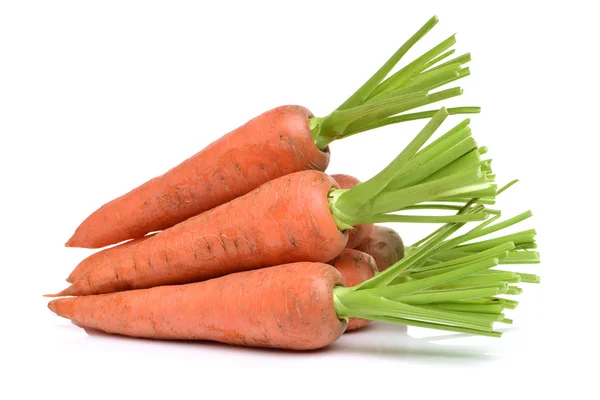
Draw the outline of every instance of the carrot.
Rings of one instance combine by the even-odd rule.
[[[333,287],[344,283],[343,278],[332,266],[320,263],[301,262],[228,275],[216,279],[185,285],[166,286],[108,294],[59,299],[50,302],[48,306],[52,311],[83,326],[121,335],[161,339],[183,339],[210,340],[239,345],[307,350],[323,347],[340,337],[346,327],[346,323],[339,320],[334,312],[332,291]]]
[[[404,245],[402,240],[398,233],[394,230],[385,226],[375,225],[370,233],[355,249],[373,256],[376,263],[378,271],[383,271],[404,257]]]
[[[369,235],[373,228],[373,224],[359,224],[350,229],[348,235],[348,241],[346,247],[352,249],[359,245]],[[331,176],[338,184],[341,189],[349,189],[353,187],[361,181],[352,176],[343,174],[335,174]]]
[[[347,244],[347,230],[362,223],[383,222],[437,222],[479,220],[486,217],[485,211],[470,215],[424,216],[391,214],[424,201],[443,199],[447,196],[484,192],[493,197],[495,189],[479,165],[433,180],[389,192],[384,189],[407,166],[426,157],[429,161],[422,166],[430,171],[440,171],[453,165],[451,159],[459,159],[465,151],[477,150],[476,145],[471,149],[447,150],[439,157],[432,157],[446,141],[463,130],[454,128],[420,153],[419,148],[431,137],[448,115],[443,107],[397,158],[373,178],[350,189],[339,189],[335,181],[323,172],[313,171],[298,172],[270,181],[251,192],[165,230],[138,244],[116,250],[112,248],[103,250],[104,254],[88,258],[78,265],[69,278],[71,286],[57,295],[85,295],[198,281],[236,272],[273,265],[304,261],[327,262],[338,256]],[[419,167],[414,172],[426,176]],[[453,153],[453,157],[447,157],[447,152]]]
[[[504,309],[514,308],[518,302],[497,298],[499,294],[517,295],[521,288],[509,286],[504,273],[491,269],[505,260],[510,260],[509,253],[523,253],[512,239],[517,239],[518,235],[500,240],[490,239],[474,247],[463,243],[510,226],[529,216],[525,214],[493,225],[494,216],[463,235],[450,237],[466,223],[448,223],[417,246],[409,256],[368,280],[353,286],[347,286],[340,272],[327,264],[306,262],[292,263],[232,274],[202,282],[88,296],[56,299],[47,304],[51,311],[82,326],[120,335],[158,339],[185,340],[208,340],[237,345],[303,350],[323,348],[336,341],[343,334],[351,317],[494,337],[500,337],[502,333],[494,330],[495,323],[512,323],[503,313]],[[457,250],[463,246],[471,246],[468,256],[457,256],[428,271],[427,277],[415,277],[405,280],[406,274],[415,274],[432,257]],[[462,215],[470,215],[482,207],[469,203],[458,212]],[[443,286],[452,284],[458,288],[447,289]]]
[[[365,281],[373,277],[377,271],[377,267],[374,258],[363,252],[352,249],[346,248],[342,252],[338,257],[330,263],[335,269],[339,271],[348,286],[356,285]],[[350,318],[348,322],[347,331],[359,329],[369,324],[370,320],[362,319]]]
[[[394,74],[384,79],[412,46],[439,22],[435,17],[430,20],[394,53],[392,57],[357,91],[333,112],[324,117],[316,117],[305,107],[290,105],[275,108],[256,117],[217,140],[163,174],[153,178],[119,197],[104,204],[85,219],[66,243],[68,247],[99,248],[162,230],[249,192],[270,180],[303,170],[325,171],[330,160],[329,145],[333,141],[382,126],[405,121],[431,117],[436,110],[407,114],[409,110],[459,95],[463,92],[459,87],[433,92],[439,87],[469,75],[469,69],[461,66],[471,60],[468,54],[440,63],[454,52],[451,48],[457,40],[452,36],[422,55]],[[479,107],[460,107],[447,110],[451,114],[479,112]]]
[[[484,192],[493,197],[495,190],[479,164],[431,181],[422,182],[393,191],[386,191],[385,186],[415,160],[430,159],[422,165],[429,170],[441,171],[447,166],[452,166],[451,158],[460,158],[465,148],[448,158],[446,152],[453,152],[452,148],[442,153],[442,157],[432,157],[446,141],[462,131],[454,128],[419,153],[419,148],[428,140],[448,115],[443,107],[397,158],[373,178],[350,189],[338,189],[334,180],[323,172],[313,171],[298,172],[270,181],[251,192],[163,231],[144,241],[118,250],[111,248],[103,250],[104,254],[88,258],[78,265],[69,278],[72,285],[56,295],[86,295],[199,281],[245,270],[301,261],[327,262],[338,256],[347,244],[347,229],[362,223],[385,222],[407,222],[440,223],[451,221],[481,220],[487,216],[485,210],[469,215],[420,216],[394,214],[425,201],[443,200],[448,196],[467,195]],[[413,172],[426,176],[420,167]]]

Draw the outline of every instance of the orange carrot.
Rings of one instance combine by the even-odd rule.
[[[339,271],[348,286],[352,286],[357,285],[373,277],[377,271],[375,260],[368,254],[357,250],[346,248],[342,252],[337,258],[333,260],[330,264]],[[350,318],[348,322],[347,331],[355,330],[363,327],[369,324],[369,320],[357,318]]]
[[[346,323],[338,318],[334,309],[332,290],[335,285],[343,285],[344,281],[339,272],[327,264],[304,262],[227,275],[221,278],[185,285],[166,286],[99,295],[56,299],[47,305],[55,313],[76,322],[80,326],[127,336],[160,339],[206,340],[238,345],[306,350],[320,348],[328,345],[340,337],[346,328]]]
[[[350,189],[339,189],[334,179],[322,172],[308,171],[297,172],[268,182],[251,192],[180,223],[138,243],[106,249],[80,263],[68,278],[71,286],[57,295],[86,295],[199,281],[237,272],[268,266],[302,261],[327,262],[338,256],[346,246],[349,229],[359,224],[375,222],[460,222],[484,219],[487,215],[484,210],[468,215],[440,216],[406,216],[394,213],[424,201],[444,200],[444,195],[470,194],[473,189],[490,191],[492,197],[495,189],[482,173],[479,165],[439,178],[410,185],[396,179],[396,172],[419,160],[418,150],[432,135],[448,114],[443,107],[408,146],[386,168],[374,177]],[[393,180],[403,187],[399,190],[385,191],[386,185]],[[445,156],[440,162],[440,169],[451,159]]]
[[[328,194],[336,185],[335,181],[323,172],[306,171],[292,174],[270,181],[251,192],[163,231],[137,244],[105,249],[83,260],[70,275],[68,280],[73,284],[58,295],[85,295],[198,281],[251,269],[299,261],[327,262],[340,254],[347,242],[347,234],[339,231],[329,209]]]
[[[448,50],[456,41],[453,35],[411,63],[411,69],[401,76],[395,74],[385,79],[406,52],[439,21],[434,17],[409,39],[365,84],[329,115],[317,118],[305,107],[290,105],[275,108],[256,117],[222,137],[163,174],[146,182],[117,198],[106,203],[88,216],[78,227],[65,246],[74,247],[99,248],[142,236],[148,233],[163,230],[251,191],[270,180],[295,172],[312,169],[324,172],[329,162],[329,144],[334,141],[382,126],[405,121],[431,117],[436,110],[407,114],[406,111],[460,95],[463,91],[457,87],[430,93],[441,86],[469,75],[469,69],[461,66],[471,59],[468,54],[443,63],[439,63],[453,52]],[[479,107],[461,107],[447,110],[451,114],[479,112]]]
[[[329,151],[326,147],[323,152],[315,146],[309,126],[310,112],[305,108],[297,106],[283,106],[266,112],[226,135],[162,175],[154,178],[120,197],[109,202],[86,218],[65,245],[71,247],[99,248],[129,239],[143,236],[149,232],[163,230],[202,212],[240,196],[270,180],[293,172],[310,169],[324,171],[329,163]]]
[[[404,257],[404,245],[402,239],[396,231],[387,227],[376,224],[371,232],[356,249],[372,256],[375,260],[378,271],[383,271]]]
[[[373,224],[360,224],[353,227],[349,232],[348,242],[346,246],[348,248],[354,248],[364,241],[365,239],[370,233],[373,228]],[[353,176],[342,174],[335,174],[331,176],[338,184],[341,189],[349,189],[353,187],[361,181]]]

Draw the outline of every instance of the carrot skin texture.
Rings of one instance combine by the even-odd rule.
[[[356,249],[372,256],[375,260],[379,272],[382,272],[403,258],[405,253],[403,241],[396,231],[387,227],[380,225],[375,225],[373,230],[369,235]]]
[[[339,256],[330,263],[338,270],[344,279],[347,286],[355,286],[373,277],[377,270],[376,262],[370,255],[357,250],[345,248]],[[350,318],[348,324],[346,331],[350,331],[362,328],[368,325],[372,321],[356,318]]]
[[[348,234],[339,232],[329,208],[328,195],[332,187],[337,187],[335,181],[325,173],[314,171],[302,171],[270,181],[245,195],[185,221],[135,245],[129,247],[105,249],[104,262],[98,264],[92,255],[80,263],[72,273],[73,284],[57,296],[100,294],[117,291],[194,282],[213,278],[231,273],[275,265],[301,261],[328,262],[340,254],[346,245]]]
[[[141,237],[150,232],[162,230],[249,192],[268,181],[294,172],[313,169],[324,172],[329,163],[329,150],[322,151],[317,148],[312,137],[308,119],[313,116],[305,107],[289,105],[272,109],[256,117],[222,137],[162,175],[154,178],[102,206],[84,220],[66,244],[70,247],[99,248],[126,240]]]
[[[155,235],[157,233],[152,233],[141,238],[135,239],[122,243],[110,248],[111,251],[99,251],[91,255],[84,260],[86,260],[85,265],[86,269],[100,268],[104,264],[114,262],[114,260],[119,258],[113,256],[116,254],[129,251],[132,246],[138,245],[149,238]],[[69,284],[75,282],[82,272],[80,268],[75,268],[75,269],[66,280]]]
[[[187,340],[208,340],[237,345],[302,350],[318,349],[327,346],[339,338],[347,325],[338,319],[333,304],[333,286],[346,284],[340,273],[331,266],[321,263],[300,262],[227,275],[216,279],[184,285],[165,286],[107,294],[56,299],[48,304],[49,309],[60,316],[71,320],[84,327],[97,329],[108,333],[156,339]]]
[[[360,224],[355,226],[354,225],[354,229],[350,230],[348,239],[347,248],[354,248],[360,244],[369,235],[373,228],[373,224]],[[331,176],[338,184],[341,189],[349,189],[353,187],[360,182],[360,180],[350,175],[342,174],[335,174]]]

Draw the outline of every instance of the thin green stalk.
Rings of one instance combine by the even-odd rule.
[[[466,196],[464,197],[447,197],[443,198],[443,201],[447,202],[462,203],[466,202],[471,198]],[[492,205],[496,204],[496,202],[495,198],[483,198],[481,197],[477,199],[477,203],[484,205]]]
[[[541,261],[539,252],[533,251],[513,251],[508,254],[507,258],[501,260],[501,264],[539,264]]]
[[[345,129],[343,137],[347,137],[359,133],[370,130],[376,129],[381,127],[399,123],[430,118],[439,110],[429,110],[415,113],[402,114],[397,116],[384,118],[369,124],[363,126],[355,130]],[[481,107],[461,107],[447,108],[448,115],[471,114],[477,114],[481,112]]]
[[[475,252],[496,246],[498,244],[503,243],[507,241],[512,241],[517,245],[523,243],[530,243],[534,241],[536,233],[535,229],[528,230],[506,235],[492,239],[461,245],[454,248],[458,251],[471,252]]]
[[[322,151],[333,141],[382,126],[409,120],[431,117],[427,112],[399,115],[410,110],[463,94],[462,89],[457,87],[432,93],[432,91],[469,75],[469,69],[462,66],[468,59],[457,57],[454,63],[445,63],[441,65],[441,61],[448,58],[454,51],[450,49],[456,41],[454,35],[439,44],[412,61],[395,73],[391,74],[397,64],[417,42],[423,38],[437,23],[438,19],[434,16],[414,34],[357,90],[331,113],[323,117],[311,117],[308,122],[315,145]],[[450,113],[479,113],[479,107],[458,107],[452,109]]]
[[[425,291],[410,295],[398,297],[396,300],[407,304],[418,305],[451,301],[470,299],[488,296],[497,296],[500,292],[499,288],[495,287],[490,288],[476,289],[456,290]]]
[[[518,180],[516,179],[505,185],[505,186],[498,190],[497,194],[499,195],[500,194],[518,182]]]
[[[324,149],[330,143],[338,138],[343,136],[344,131],[354,122],[368,119],[375,120],[408,110],[428,101],[428,94],[423,91],[409,93],[396,97],[389,98],[376,102],[359,105],[350,109],[337,110],[322,119],[312,118],[311,130],[316,144],[320,149]]]
[[[345,297],[343,304],[338,300],[334,302],[338,316],[347,317],[353,317],[357,315],[349,315],[349,310],[353,310],[352,314],[361,314],[364,316],[369,316],[372,309],[377,309],[377,315],[393,317],[400,317],[423,320],[429,322],[451,324],[467,328],[483,329],[487,329],[491,330],[492,326],[491,322],[486,318],[478,316],[468,316],[461,314],[456,314],[452,312],[429,309],[419,306],[414,306],[395,301],[382,297],[372,296],[362,293],[354,292]]]
[[[394,299],[400,296],[409,294],[435,287],[443,288],[440,286],[456,280],[465,279],[464,277],[479,271],[491,268],[498,265],[498,259],[489,259],[470,263],[463,267],[437,275],[421,279],[409,281],[404,283],[396,284],[380,288],[362,290],[365,293],[371,293],[383,296],[387,298]]]
[[[528,283],[539,284],[541,280],[540,281],[540,277],[534,274],[533,274],[517,272],[514,274],[518,275],[520,282],[524,283]],[[488,271],[490,272],[497,273],[508,273],[508,271],[496,270],[492,271]]]
[[[340,214],[350,215],[365,205],[365,203],[376,196],[395,176],[398,169],[408,162],[434,133],[443,122],[448,115],[443,106],[421,131],[411,142],[391,163],[375,176],[367,181],[359,184],[347,191],[341,192],[335,203],[335,207]]]
[[[503,334],[500,332],[476,329],[470,328],[466,328],[450,325],[426,322],[405,318],[381,316],[371,316],[370,319],[372,320],[399,324],[408,326],[412,326],[431,329],[461,333],[482,336],[487,336],[496,338],[500,338]],[[357,318],[363,318],[365,317],[357,316]]]
[[[361,223],[385,223],[389,222],[396,223],[443,223],[464,222],[481,221],[488,217],[486,213],[477,213],[479,214],[465,215],[440,215],[436,216],[426,215],[409,215],[387,214],[368,216],[361,218]]]
[[[453,174],[475,166],[479,166],[483,167],[488,160],[482,160],[477,148],[473,148],[468,152],[452,162],[447,165],[442,169],[435,172],[426,179],[426,181],[430,181],[438,179],[449,176]],[[489,163],[487,163],[487,167],[489,168]]]
[[[395,52],[378,71],[341,105],[336,109],[340,110],[354,107],[363,103],[364,101],[383,80],[408,51],[435,26],[439,21],[436,15],[428,21]]]
[[[492,298],[492,300],[497,300],[501,302],[505,308],[512,309],[516,309],[519,303],[518,301],[513,300],[509,299],[497,298]]]
[[[522,294],[523,290],[522,288],[515,286],[509,286],[508,289],[505,294],[510,295],[518,295]]]
[[[423,183],[397,190],[383,192],[373,199],[371,203],[369,212],[376,215],[400,210],[405,207],[434,199],[447,197],[445,195],[465,191],[471,191],[475,187],[486,187],[488,186],[478,167],[473,169],[461,172],[455,175],[430,182]]]
[[[470,135],[470,130],[466,129],[456,133],[456,134],[437,145],[418,154],[398,172],[394,178],[386,187],[387,191],[395,190],[404,188],[425,180],[433,174],[451,163],[476,147],[476,142]]]
[[[403,272],[413,266],[418,265],[434,254],[436,250],[444,240],[460,229],[465,223],[450,223],[437,230],[435,235],[431,235],[419,246],[413,251],[406,254],[404,258],[395,263],[383,272],[376,275],[372,278],[354,287],[353,290],[363,290],[375,288],[384,287],[394,280],[398,276]],[[472,203],[468,203],[456,214],[466,214],[481,207],[472,207]]]
[[[524,251],[515,249],[508,252],[505,257],[500,257],[500,264],[539,264],[540,260],[539,253],[535,251]],[[476,252],[467,252],[454,249],[449,251],[436,254],[435,259],[436,263],[451,261],[457,258],[464,257]],[[515,244],[516,247],[522,244],[520,244]],[[485,212],[490,212],[487,208]]]
[[[481,320],[492,324],[495,322],[500,322],[505,319],[505,315],[501,312],[495,313],[476,313],[472,311],[466,311],[448,310],[447,308],[441,307],[435,304],[429,304],[422,307],[428,309],[437,311],[441,309],[442,310],[450,311],[456,315],[461,315],[467,317],[476,317]]]
[[[397,72],[377,86],[377,87],[369,97],[374,97],[381,94],[398,88],[404,85],[412,78],[421,72],[428,62],[437,57],[457,42],[454,34],[419,57]]]
[[[509,283],[519,283],[521,282],[519,274],[514,273],[504,273],[506,274],[478,275],[472,274],[451,282],[446,282],[433,287],[440,290],[447,289],[472,288],[481,285],[491,285],[495,284],[502,285]]]
[[[466,242],[498,231],[507,228],[532,216],[531,211],[526,211],[505,221],[490,225],[480,229],[475,228],[467,233],[451,239],[443,245],[446,247],[442,250],[447,251],[460,245]]]
[[[437,70],[445,67],[448,65],[453,64],[457,64],[462,65],[467,63],[471,61],[471,54],[469,53],[465,53],[467,54],[464,54],[449,60],[446,62],[438,65],[432,64],[432,66],[435,65],[434,67],[426,70],[426,72],[429,72]]]
[[[387,91],[366,101],[365,104],[381,101],[387,99],[406,95],[406,94],[423,91],[428,92],[466,76],[470,74],[464,72],[460,65],[456,64],[457,65],[450,65],[442,69],[420,75],[411,80],[405,85],[394,90]]]
[[[462,244],[471,239],[509,227],[527,218],[530,213],[523,213],[506,221],[498,223],[498,216],[494,216],[470,229],[464,234],[453,237],[467,223],[448,223],[412,246],[403,259],[365,282],[349,288],[339,287],[334,288],[334,308],[340,318],[359,318],[454,331],[464,331],[472,334],[488,336],[500,336],[492,330],[495,323],[511,324],[512,320],[503,315],[503,309],[514,309],[518,302],[496,297],[501,294],[518,295],[523,289],[508,284],[514,282],[537,282],[538,276],[492,269],[516,250],[514,243],[506,239],[519,238],[519,234],[505,235],[499,242],[495,239],[485,240],[465,251],[456,248],[469,248]],[[476,199],[472,199],[455,214],[466,215],[478,213],[484,207],[475,203]],[[442,262],[428,262],[435,257],[447,259]]]
[[[436,65],[436,64],[454,54],[456,51],[455,49],[451,49],[447,51],[436,57],[427,63],[424,67],[423,71],[425,71],[431,67]]]
[[[360,130],[365,125],[369,125],[386,118],[409,110],[445,100],[454,97],[462,95],[463,91],[460,87],[455,87],[424,95],[426,96],[415,96],[410,99],[407,95],[407,100],[400,99],[396,100],[392,99],[385,99],[380,102],[391,105],[385,108],[380,107],[374,111],[355,119],[354,115],[347,120],[352,119],[352,122],[344,126],[343,130],[337,136],[342,135],[347,130],[351,132],[356,130]],[[373,104],[364,104],[368,106]]]
[[[502,304],[471,304],[444,303],[440,304],[430,305],[430,306],[440,310],[445,310],[457,312],[464,312],[486,314],[500,314],[506,307]]]

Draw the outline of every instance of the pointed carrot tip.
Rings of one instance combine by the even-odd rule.
[[[70,285],[70,286],[63,290],[57,293],[53,294],[46,294],[42,296],[44,297],[62,297],[76,295],[78,294],[77,291],[76,287],[74,285]]]
[[[56,300],[55,300],[48,302],[48,308],[53,312],[56,314],[57,314],[56,309]]]

